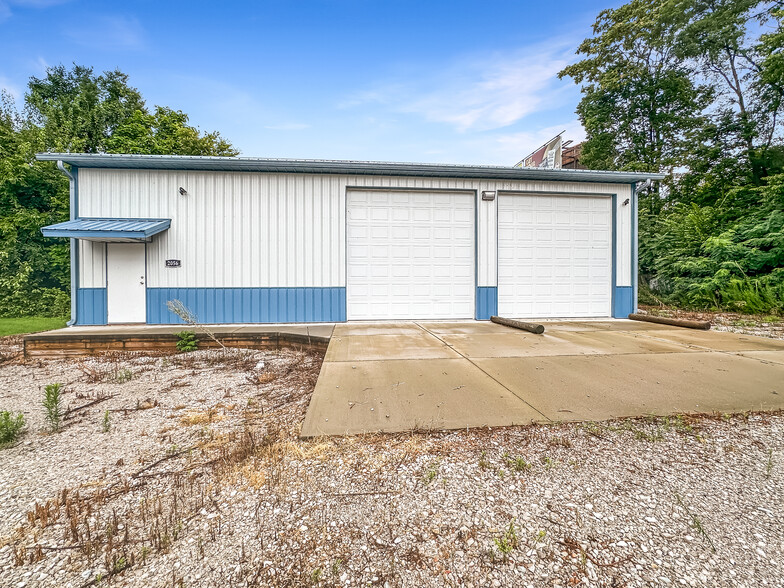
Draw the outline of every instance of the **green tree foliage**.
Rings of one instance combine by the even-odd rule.
[[[47,239],[40,234],[40,226],[68,220],[69,214],[68,179],[50,162],[35,161],[35,153],[45,151],[97,153],[121,153],[231,156],[239,153],[218,132],[204,133],[189,125],[186,113],[157,105],[151,112],[138,91],[129,85],[127,76],[119,70],[97,74],[90,68],[75,65],[69,69],[61,65],[49,68],[43,78],[30,78],[21,113],[8,93],[0,95],[0,317],[27,316],[63,316],[68,314],[70,281],[68,243],[63,240]]]
[[[716,308],[754,312],[784,312],[784,150],[780,121],[784,104],[784,13],[781,2],[754,0],[633,0],[620,8],[601,11],[593,28],[594,36],[581,44],[577,51],[583,58],[560,73],[581,85],[583,96],[577,111],[588,133],[582,163],[594,168],[666,172],[668,177],[661,187],[640,191],[640,278],[657,299],[696,308]]]

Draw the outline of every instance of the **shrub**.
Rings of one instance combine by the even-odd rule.
[[[181,352],[188,352],[195,351],[198,347],[198,341],[195,335],[192,331],[182,331],[174,334],[178,337],[176,344],[176,348]]]
[[[60,427],[63,415],[62,404],[62,385],[59,383],[54,383],[45,386],[45,395],[43,405],[45,412],[45,419],[49,425],[52,431],[58,431]]]
[[[0,411],[0,446],[1,446],[11,443],[16,440],[25,424],[25,420],[23,414],[21,413],[14,415],[8,411]]]

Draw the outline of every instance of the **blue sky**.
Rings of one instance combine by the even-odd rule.
[[[584,135],[574,112],[580,92],[570,79],[557,80],[557,71],[574,60],[576,45],[587,36],[599,10],[621,3],[562,0],[558,2],[472,2],[323,0],[237,2],[159,1],[0,0],[0,85],[21,100],[29,76],[42,76],[47,65],[79,63],[103,70],[118,68],[127,73],[150,105],[160,104],[185,111],[200,130],[218,130],[247,156],[492,164],[511,165],[552,136],[566,128],[566,138],[580,140]]]

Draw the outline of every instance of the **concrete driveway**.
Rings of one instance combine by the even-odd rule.
[[[571,420],[600,420],[618,417],[682,413],[735,412],[784,408],[784,341],[722,332],[703,332],[627,320],[547,322],[545,335],[536,335],[487,322],[348,323],[336,325],[302,429],[303,436],[508,425]]]

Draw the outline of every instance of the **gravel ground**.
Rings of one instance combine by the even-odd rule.
[[[573,586],[780,586],[784,561],[784,414],[759,414],[649,419],[482,430],[365,436],[301,441],[297,436],[322,359],[318,353],[287,350],[279,352],[199,352],[168,357],[123,356],[77,361],[0,362],[0,409],[25,412],[28,429],[16,443],[0,450],[0,586]],[[47,433],[40,406],[43,385],[56,381],[65,384],[65,398],[73,410],[59,433]],[[108,409],[109,431],[102,425]]]
[[[767,315],[755,315],[721,312],[695,311],[688,311],[641,305],[641,310],[647,313],[659,316],[710,321],[712,330],[719,331],[725,331],[780,339],[784,339],[784,317]]]

